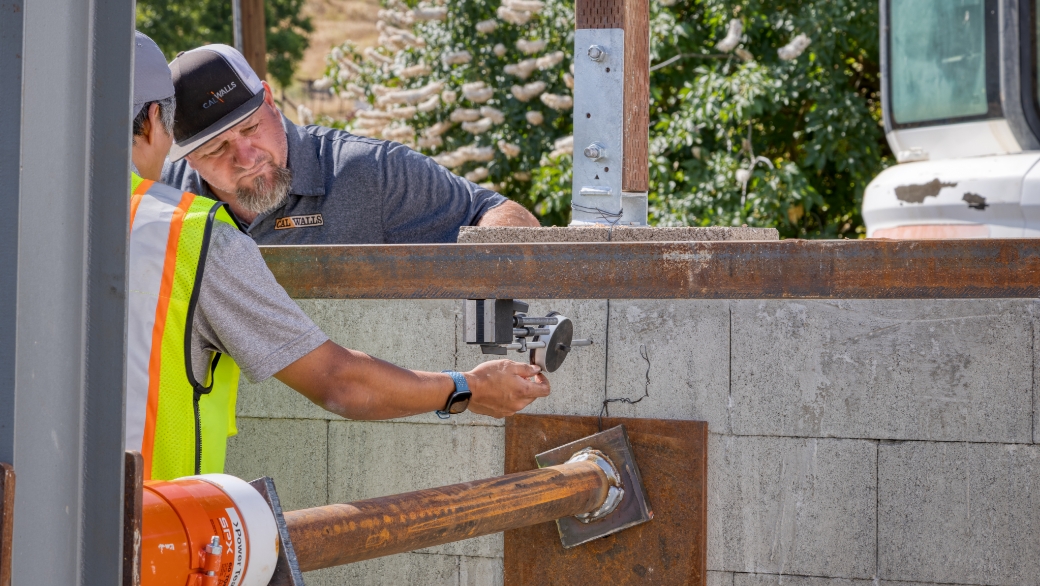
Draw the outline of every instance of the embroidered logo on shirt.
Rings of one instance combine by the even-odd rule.
[[[321,213],[309,215],[284,217],[276,219],[275,226],[275,230],[321,226],[323,225],[323,219]]]

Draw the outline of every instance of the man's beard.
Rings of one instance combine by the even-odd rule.
[[[286,199],[291,185],[292,175],[291,171],[284,167],[274,166],[270,178],[262,173],[253,179],[250,186],[240,187],[236,190],[238,204],[247,211],[260,215],[278,207]]]

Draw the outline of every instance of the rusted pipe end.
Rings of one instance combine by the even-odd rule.
[[[584,523],[589,523],[602,519],[614,511],[622,501],[625,493],[620,472],[610,459],[601,451],[591,448],[586,448],[574,454],[567,462],[567,464],[585,461],[594,463],[604,473],[606,490],[602,500],[595,509],[574,516]]]

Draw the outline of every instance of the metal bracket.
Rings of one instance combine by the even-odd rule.
[[[562,464],[568,461],[579,452],[591,448],[601,455],[615,467],[620,475],[620,484],[623,489],[621,500],[612,510],[593,519],[573,517],[558,519],[557,524],[563,548],[570,548],[620,531],[653,519],[653,513],[624,426],[619,425],[613,428],[536,455],[535,459],[540,468]]]
[[[265,476],[248,483],[261,494],[268,503],[275,517],[280,544],[277,564],[269,586],[304,586],[303,578],[284,518],[283,513],[273,480]]]
[[[621,191],[622,185],[624,74],[624,29],[579,29],[575,30],[574,142],[572,204],[572,225],[625,223],[623,217],[616,218],[611,215],[622,211]]]

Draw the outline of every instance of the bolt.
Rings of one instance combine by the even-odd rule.
[[[588,50],[588,56],[594,61],[599,62],[603,60],[607,53],[605,49],[598,45],[591,45]]]
[[[595,142],[584,148],[583,152],[586,157],[594,161],[596,161],[602,158],[606,155],[606,147],[600,143]]]

